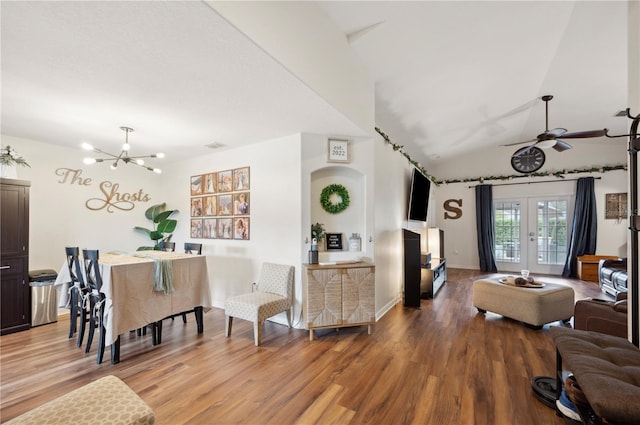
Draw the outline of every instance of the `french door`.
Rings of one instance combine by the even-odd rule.
[[[571,214],[572,203],[569,196],[562,197],[536,197],[516,199],[494,199],[495,237],[495,255],[498,271],[519,273],[523,269],[528,269],[532,273],[561,275],[566,258],[570,230],[569,226]]]

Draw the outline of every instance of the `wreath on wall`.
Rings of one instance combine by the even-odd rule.
[[[322,206],[325,211],[331,214],[337,214],[345,210],[349,206],[350,200],[348,191],[343,185],[337,184],[332,184],[325,187],[322,191],[320,197],[320,202]],[[337,203],[332,203],[332,195],[336,194],[342,200]]]

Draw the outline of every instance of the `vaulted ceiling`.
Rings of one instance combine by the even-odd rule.
[[[228,148],[301,132],[325,134],[363,135],[361,130],[203,2],[2,2],[2,133],[72,147],[84,141],[117,151],[124,138],[119,126],[135,127],[130,139],[133,151],[163,150],[174,160],[211,152],[205,145],[218,142]],[[628,122],[613,115],[627,106],[627,6],[625,2],[597,1],[504,1],[342,2],[315,2],[319,13],[325,13],[344,34],[376,84],[376,123],[399,142],[411,144],[432,161],[444,160],[460,154],[530,139],[545,130],[545,111],[540,96],[552,93],[548,127],[565,127],[569,132],[608,128],[614,133],[624,133]],[[581,139],[575,143],[603,143],[598,139]]]

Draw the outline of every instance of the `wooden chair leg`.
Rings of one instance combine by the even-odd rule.
[[[77,319],[79,311],[78,302],[78,291],[75,286],[71,287],[70,314],[70,327],[69,338],[72,338],[75,333],[77,329]]]
[[[254,342],[256,346],[259,346],[261,342],[262,324],[263,323],[259,321],[255,321],[257,322],[254,322]]]
[[[90,349],[93,339],[96,327],[96,322],[97,318],[95,314],[95,309],[96,301],[92,298],[90,303],[89,320],[89,332],[87,338],[87,342],[86,346],[85,353],[89,353]]]
[[[225,327],[225,335],[226,337],[230,337],[231,332],[232,328],[233,317],[228,315],[226,316]]]
[[[197,328],[197,332],[198,334],[202,334],[204,330],[203,313],[203,307],[201,306],[196,306],[194,309],[194,313],[196,318]]]
[[[84,305],[82,305],[79,310],[80,315],[80,322],[79,326],[77,343],[77,347],[81,347],[83,340],[85,332],[87,322],[88,318],[87,317],[88,313]]]
[[[103,359],[105,347],[106,330],[104,326],[104,304],[99,308],[98,318],[98,322],[99,338],[98,345],[97,364],[101,363]]]

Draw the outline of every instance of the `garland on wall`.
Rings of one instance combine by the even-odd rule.
[[[375,127],[376,132],[382,136],[386,143],[392,146],[393,150],[399,152],[416,168],[426,177],[436,185],[466,182],[477,182],[482,183],[492,180],[500,180],[502,181],[530,177],[548,177],[552,176],[557,178],[564,179],[567,174],[593,173],[597,172],[602,173],[619,170],[627,170],[627,166],[623,164],[608,166],[597,166],[588,168],[542,172],[537,172],[526,174],[488,176],[440,180],[429,174],[425,168],[421,164],[416,161],[404,150],[404,146],[393,143],[388,136],[380,128]]]

